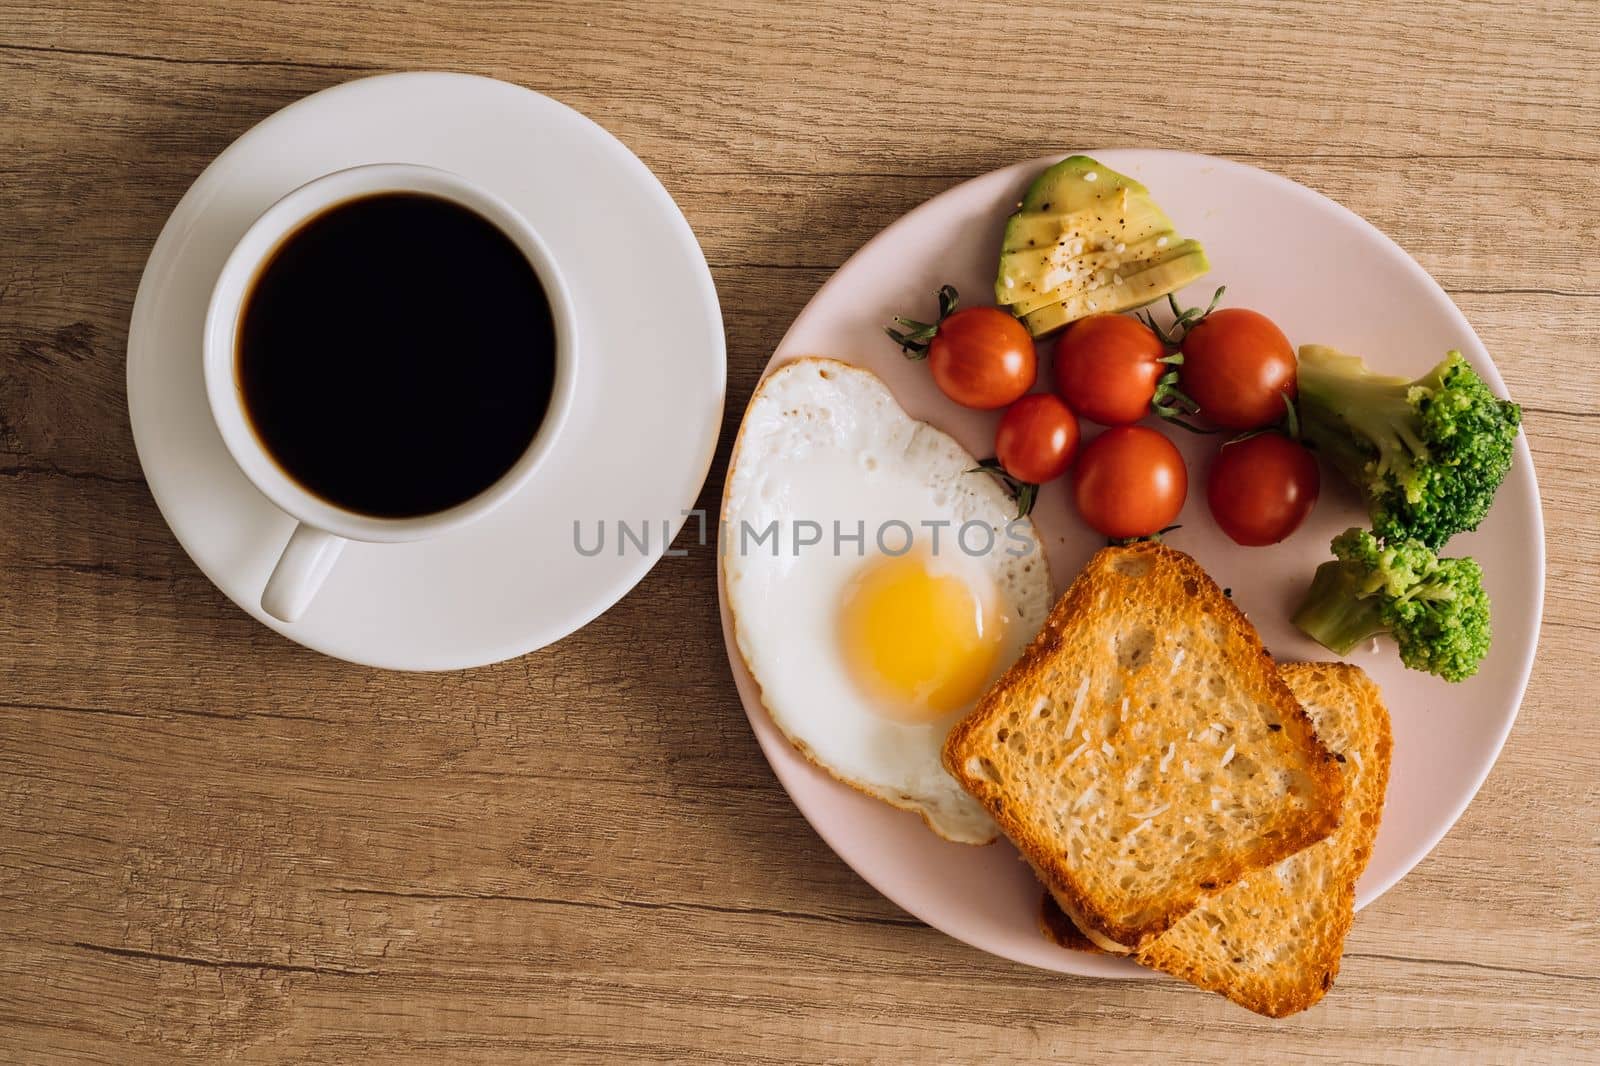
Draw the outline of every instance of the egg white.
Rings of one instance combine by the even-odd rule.
[[[900,522],[911,529],[917,550],[932,550],[937,526],[936,569],[955,569],[989,601],[1004,621],[993,678],[1014,662],[1040,627],[1050,605],[1048,568],[1028,520],[1014,521],[1015,505],[992,477],[970,473],[977,461],[948,435],[905,414],[875,374],[833,360],[809,358],[784,364],[765,378],[750,401],[735,448],[724,496],[723,563],[725,588],[738,646],[776,725],[802,753],[843,782],[898,807],[919,813],[936,833],[953,841],[980,844],[994,840],[998,831],[989,816],[943,769],[939,755],[949,728],[972,708],[966,706],[930,723],[903,723],[881,716],[851,676],[837,634],[840,605],[852,577],[885,553],[899,553],[906,541]],[[956,538],[966,522],[979,522],[993,531],[993,548],[976,526],[969,528],[965,552]],[[846,536],[863,531],[863,543],[834,538],[834,522]]]

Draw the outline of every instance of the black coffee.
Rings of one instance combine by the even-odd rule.
[[[527,449],[547,412],[555,374],[555,335],[549,301],[530,263],[506,235],[477,213],[439,197],[409,194],[378,194],[337,205],[307,222],[282,242],[261,270],[244,305],[235,365],[247,412],[259,439],[287,474],[311,492],[344,509],[376,516],[405,517],[437,512],[470,499],[499,479]]]

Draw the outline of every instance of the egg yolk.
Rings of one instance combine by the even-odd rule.
[[[857,684],[867,693],[874,709],[888,718],[908,722],[934,721],[973,702],[988,682],[998,654],[1000,627],[988,604],[961,575],[930,569],[930,560],[909,554],[873,560],[853,578],[842,599],[840,632],[844,657]]]

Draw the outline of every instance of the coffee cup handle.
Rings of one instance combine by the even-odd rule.
[[[263,610],[276,619],[289,623],[297,621],[309,606],[331,570],[347,542],[345,538],[302,523],[297,525],[264,588],[260,602]]]

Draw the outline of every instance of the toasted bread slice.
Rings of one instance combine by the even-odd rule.
[[[1346,781],[1340,828],[1325,840],[1202,901],[1161,936],[1142,946],[1137,961],[1222,994],[1256,1013],[1279,1018],[1308,1008],[1322,997],[1339,971],[1343,942],[1353,919],[1356,880],[1367,864],[1380,821],[1387,784],[1392,743],[1389,717],[1376,686],[1359,667],[1342,663],[1283,664],[1279,672],[1311,718],[1323,743],[1334,753]]]
[[[988,810],[1076,924],[1103,949],[1128,952],[1163,933],[1203,898],[1326,837],[1338,824],[1342,777],[1247,620],[1192,558],[1160,544],[1146,542],[1098,552],[1058,603],[1026,653],[949,734],[943,752],[944,765]]]

